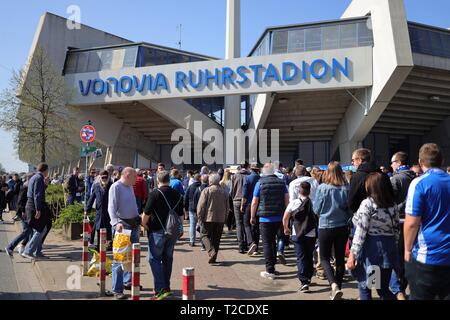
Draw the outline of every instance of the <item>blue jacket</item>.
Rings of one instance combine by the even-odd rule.
[[[29,202],[31,201],[33,204],[34,209],[37,211],[42,211],[44,207],[45,199],[45,193],[46,185],[45,187],[44,177],[42,173],[38,172],[31,178],[28,184],[27,197]]]
[[[200,186],[202,184],[198,181],[196,181],[193,183],[188,187],[184,196],[184,209],[187,211],[192,212],[196,212],[196,206],[194,202],[194,197],[195,193]]]
[[[251,174],[245,177],[242,194],[243,192],[243,198],[247,199],[246,200],[246,205],[250,205],[252,201],[253,197],[253,193],[257,182],[259,181],[260,177],[260,175],[254,172],[251,173]]]
[[[315,201],[313,209],[316,214],[319,215],[319,229],[322,228],[322,229],[342,227],[347,225],[352,216],[352,213],[347,204],[348,192],[348,186],[342,186],[339,187],[323,183],[317,188]]]
[[[86,212],[90,212],[92,209],[94,201],[95,200],[96,217],[94,226],[96,230],[103,228],[111,227],[110,223],[110,219],[108,211],[108,206],[109,190],[112,184],[110,181],[105,188],[106,189],[102,188],[101,183],[94,183],[92,187],[92,192],[88,200],[86,208]]]
[[[177,191],[182,195],[184,195],[184,189],[181,181],[178,179],[174,177],[171,177],[170,180],[170,187]]]

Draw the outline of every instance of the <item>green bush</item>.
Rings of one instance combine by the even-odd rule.
[[[54,217],[58,216],[60,211],[65,207],[63,189],[61,185],[49,185],[46,190],[46,201],[53,213]]]
[[[55,229],[56,228],[62,228],[63,224],[76,223],[81,223],[83,222],[84,214],[84,208],[82,204],[78,203],[76,204],[67,206],[67,207],[62,210],[61,211],[56,220],[54,224]],[[95,221],[95,212],[88,215],[90,220],[91,221]]]
[[[61,185],[49,185],[46,190],[46,200],[49,204],[60,201],[64,201],[64,196],[63,189]]]

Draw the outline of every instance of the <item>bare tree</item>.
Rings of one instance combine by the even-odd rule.
[[[66,105],[70,94],[66,88],[63,76],[55,70],[43,48],[36,48],[33,57],[21,71],[17,72],[13,71],[9,88],[4,90],[0,97],[0,126],[6,130],[14,133],[15,148],[19,153],[20,158],[31,163],[44,162],[51,160],[61,163],[66,156],[74,151],[69,142],[69,134],[74,132],[71,116],[72,113]]]
[[[0,162],[0,174],[2,174],[6,173],[6,171],[2,164]]]

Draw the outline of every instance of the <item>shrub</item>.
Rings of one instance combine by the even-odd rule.
[[[77,204],[71,205],[68,206],[61,211],[54,224],[55,229],[56,228],[61,228],[64,224],[75,223],[83,223],[84,213],[84,208],[82,204],[78,203]],[[88,214],[90,221],[95,221],[95,212]]]

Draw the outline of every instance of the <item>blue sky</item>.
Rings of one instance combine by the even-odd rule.
[[[182,49],[219,57],[224,57],[225,39],[225,18],[226,0],[193,0],[189,1],[175,0],[170,1],[152,0],[135,0],[130,2],[99,0],[95,1],[81,0],[42,0],[38,1],[17,0],[13,1],[3,1],[0,8],[0,39],[1,43],[0,58],[0,91],[8,86],[11,69],[18,69],[25,63],[40,16],[46,11],[67,17],[67,7],[74,4],[81,8],[81,23],[136,41],[145,41],[171,47],[177,47],[178,37],[177,25],[182,23]],[[339,18],[351,0],[241,0],[241,47],[242,55],[247,55],[264,29],[268,26],[308,22]],[[408,19],[414,21],[446,28],[450,28],[450,0],[405,0]],[[28,166],[18,160],[12,145],[12,135],[0,129],[0,163],[8,170],[26,170]]]

